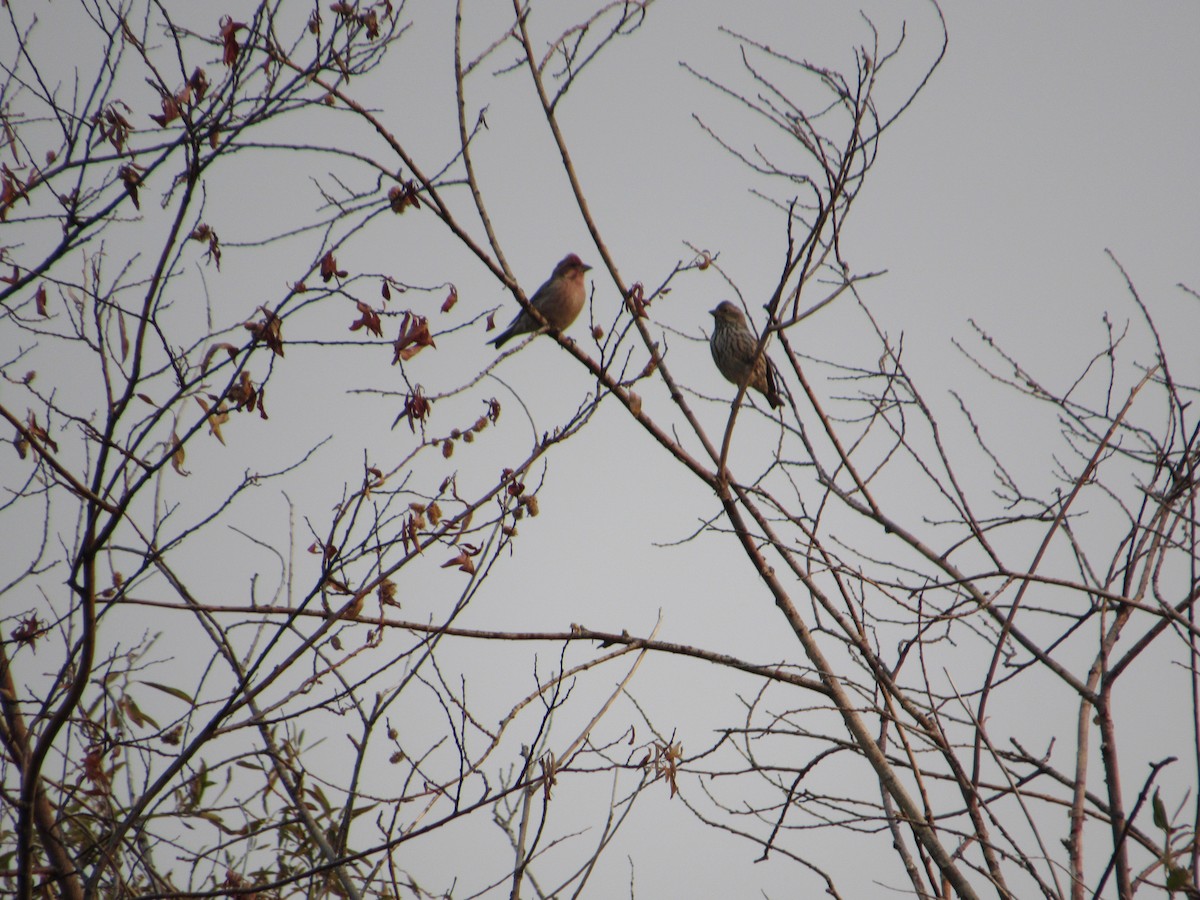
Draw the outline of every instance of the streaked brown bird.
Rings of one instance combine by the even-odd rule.
[[[578,256],[572,253],[563,258],[556,266],[551,276],[529,299],[531,306],[538,310],[550,326],[559,331],[563,331],[573,323],[580,313],[586,301],[585,273],[592,267],[583,263]],[[498,348],[514,336],[535,331],[543,326],[523,308],[503,332],[488,343]]]
[[[782,402],[778,392],[773,370],[764,352],[755,359],[757,339],[748,326],[741,310],[730,301],[723,301],[710,312],[714,319],[714,330],[710,339],[710,348],[713,359],[721,374],[730,382],[740,386],[748,381],[748,386],[763,394],[772,408],[780,407]]]

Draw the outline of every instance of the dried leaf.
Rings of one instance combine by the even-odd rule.
[[[225,443],[220,428],[229,420],[229,415],[223,404],[219,404],[215,409],[210,410],[210,407],[203,398],[198,396],[195,398],[206,414],[211,433],[224,445]]]
[[[8,209],[13,206],[18,198],[23,198],[29,203],[29,198],[24,188],[11,170],[9,170],[6,164],[0,164],[0,221],[5,221]]]
[[[94,792],[98,794],[107,794],[110,786],[108,775],[104,770],[103,761],[103,754],[99,747],[93,745],[85,755],[83,765],[84,776],[93,786]]]
[[[48,317],[47,306],[47,293],[44,283],[39,285],[35,295],[35,304],[38,315],[44,318]]]
[[[214,345],[208,349],[203,359],[201,367],[201,373],[205,375],[211,362],[212,357],[220,350],[225,350],[231,360],[235,360],[238,352],[238,348],[229,343],[222,342]]]
[[[208,247],[206,254],[206,258],[214,262],[220,271],[221,259],[221,252],[219,244],[219,239],[215,231],[208,224],[202,223],[189,235],[189,239],[207,243]]]
[[[243,369],[240,374],[238,380],[230,389],[227,396],[234,404],[234,411],[253,411],[260,399],[260,394],[251,381],[249,372]]]
[[[457,290],[455,286],[451,284],[448,296],[441,306],[441,312],[446,313],[450,311],[457,302],[458,298]]]
[[[26,618],[21,620],[19,625],[11,634],[11,639],[17,643],[26,644],[32,648],[36,648],[36,640],[45,632],[45,625],[40,621],[35,613],[30,613]]]
[[[2,123],[6,143],[13,155],[15,162],[20,163],[20,157],[19,146],[14,131],[11,126],[7,116],[0,114],[0,123]]]
[[[646,304],[644,297],[644,286],[639,281],[631,286],[626,296],[626,304],[635,317],[642,318],[647,317]]]
[[[459,570],[468,574],[474,574],[476,570],[472,558],[480,553],[480,549],[468,544],[462,544],[459,548],[460,552],[453,558],[442,564],[441,568],[457,567]]]
[[[261,322],[243,322],[243,327],[250,331],[256,341],[261,341],[266,344],[271,351],[280,357],[284,357],[284,352],[281,332],[282,326],[282,321],[278,315],[265,307],[259,306],[265,317]]]
[[[48,432],[39,425],[34,414],[31,411],[28,416],[26,426],[28,435],[34,439],[39,443],[49,448],[57,453],[59,449],[55,441],[50,437]]]
[[[427,346],[436,347],[429,330],[427,318],[406,310],[402,320],[399,334],[394,344],[394,353],[393,366],[401,361],[408,361]]]
[[[360,13],[358,17],[359,21],[365,29],[369,40],[374,40],[378,38],[380,34],[377,12],[373,9],[365,13]]]
[[[655,342],[652,347],[654,354],[647,362],[641,372],[635,380],[639,380],[647,377],[654,373],[658,366],[658,342]]]
[[[188,86],[195,96],[197,102],[203,101],[208,89],[209,85],[205,71],[201,67],[196,67],[188,82]]]
[[[410,180],[391,188],[388,193],[390,207],[395,214],[402,214],[410,205],[414,208],[420,208],[420,203],[418,197],[418,187],[414,181]]]
[[[357,306],[360,316],[348,329],[352,332],[365,328],[378,337],[382,337],[382,332],[380,316],[369,306],[361,301],[357,301]]]
[[[161,127],[165,127],[180,116],[180,104],[177,97],[169,94],[161,97],[162,114],[151,114],[150,118],[154,121]]]
[[[132,125],[122,113],[122,109],[129,110],[127,105],[118,100],[111,103],[101,112],[92,117],[92,123],[97,126],[98,140],[108,140],[118,153],[123,153],[130,131],[135,130]]]
[[[183,468],[185,460],[185,450],[176,432],[172,431],[171,442],[173,449],[171,457],[171,465],[178,474],[186,478],[190,473]]]
[[[321,278],[323,282],[327,283],[335,276],[339,278],[345,278],[349,273],[345,270],[338,269],[336,259],[330,250],[321,258],[319,269]]]
[[[380,583],[378,590],[378,595],[382,605],[395,606],[401,606],[395,599],[397,590],[395,583],[389,579],[386,579]]]
[[[141,184],[141,176],[138,171],[141,167],[131,163],[123,166],[118,170],[118,174],[125,186],[126,191],[136,208],[140,211],[140,202],[138,190]]]
[[[220,19],[219,23],[221,40],[223,45],[223,62],[227,67],[235,64],[240,49],[236,39],[236,32],[247,27],[244,23],[234,22],[230,16],[226,15]]]
[[[425,420],[429,414],[431,405],[427,398],[422,394],[422,389],[419,384],[406,398],[404,409],[396,421],[407,417],[411,429],[414,433],[416,423],[420,422],[423,428]]]
[[[363,592],[357,592],[353,600],[345,611],[341,614],[341,618],[348,619],[352,619],[358,617],[362,612],[365,596]]]

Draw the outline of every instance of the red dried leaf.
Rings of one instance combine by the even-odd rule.
[[[457,556],[442,564],[442,568],[456,567],[460,570],[468,574],[474,574],[476,570],[472,558],[480,553],[480,548],[467,544],[463,544],[459,546],[459,552]]]
[[[418,187],[414,181],[410,180],[391,188],[388,193],[390,207],[395,214],[402,214],[409,206],[420,208],[420,203],[418,197]]]
[[[378,337],[382,337],[382,332],[380,316],[369,306],[361,301],[357,301],[357,307],[361,317],[351,325],[349,330],[353,332],[365,328]]]
[[[426,346],[437,347],[429,331],[427,319],[410,311],[405,311],[402,321],[399,334],[394,344],[395,351],[393,365],[401,361],[408,361]]]
[[[367,33],[368,39],[373,40],[378,38],[380,34],[377,12],[372,9],[358,17],[359,21],[364,27]]]
[[[214,262],[220,271],[221,253],[219,239],[215,231],[205,223],[201,223],[188,237],[199,242],[206,242],[208,246],[206,257]]]
[[[489,332],[495,329],[495,324],[494,320],[495,316],[495,311],[494,311],[488,315],[486,321],[486,326],[485,331]]]
[[[109,779],[103,765],[103,754],[99,747],[93,745],[85,755],[83,766],[84,776],[95,788],[94,793],[107,794],[109,787]]]
[[[176,97],[171,95],[166,95],[161,98],[161,105],[163,111],[161,115],[151,114],[150,118],[157,123],[160,127],[164,127],[176,119],[180,117],[180,104]]]
[[[252,383],[249,373],[244,369],[240,374],[239,380],[230,388],[227,396],[234,405],[234,411],[253,411],[260,400],[260,393]]]
[[[627,306],[634,315],[639,318],[647,318],[646,306],[646,302],[644,298],[644,287],[640,282],[636,282],[630,289],[626,297]]]
[[[315,542],[308,547],[308,552],[315,555],[322,555],[325,562],[333,560],[337,555],[337,549],[335,545],[331,544],[324,544]]]
[[[335,275],[339,278],[345,278],[349,272],[338,269],[336,259],[333,255],[332,251],[328,251],[322,258],[320,262],[320,275],[324,283],[328,283]]]
[[[38,315],[44,318],[48,317],[47,306],[47,291],[43,282],[35,293],[35,304]]]
[[[138,171],[140,167],[133,164],[127,164],[118,169],[118,174],[124,184],[127,193],[133,202],[135,207],[140,210],[140,203],[138,189],[141,184],[141,176]]]
[[[36,614],[31,613],[28,617],[20,621],[20,625],[11,633],[11,639],[15,642],[28,645],[33,649],[36,645],[36,640],[45,632],[45,626],[39,620]]]
[[[48,432],[39,425],[34,414],[30,412],[27,418],[27,422],[26,426],[28,434],[41,444],[51,449],[56,453],[59,452],[58,444],[50,437]]]
[[[455,286],[451,284],[448,296],[441,306],[441,312],[446,313],[450,311],[457,302],[458,298],[457,290]]]
[[[419,524],[416,515],[410,515],[404,527],[403,538],[407,553],[410,542],[414,550],[421,552],[421,547],[419,537]]]
[[[18,198],[23,198],[29,203],[29,198],[24,188],[11,170],[9,170],[6,164],[0,164],[0,221],[5,220],[9,208],[13,206]]]
[[[430,401],[423,394],[419,385],[406,397],[404,409],[399,418],[407,418],[411,429],[414,433],[416,423],[420,422],[423,428],[425,420],[429,414],[431,407]]]
[[[118,153],[123,152],[129,133],[135,129],[121,111],[122,109],[129,110],[128,106],[121,101],[114,101],[101,112],[96,113],[91,120],[97,127],[98,141],[107,139]]]
[[[121,356],[122,361],[127,359],[130,348],[130,343],[128,337],[124,311],[118,308],[117,313],[119,335]]]
[[[391,291],[388,283],[386,279],[382,282],[381,291],[381,295],[385,302],[391,299]]]
[[[197,67],[194,71],[188,82],[188,86],[194,94],[197,102],[203,101],[206,95],[209,84],[206,74],[203,69]]]
[[[282,321],[276,314],[264,307],[259,307],[265,317],[263,321],[257,322],[243,322],[243,327],[250,331],[256,341],[264,342],[272,352],[279,356],[284,358],[284,352],[281,332],[282,326]]]
[[[234,22],[230,16],[226,15],[221,18],[219,22],[221,39],[223,44],[223,63],[227,66],[232,66],[237,60],[239,48],[236,38],[236,32],[247,27],[244,23]]]

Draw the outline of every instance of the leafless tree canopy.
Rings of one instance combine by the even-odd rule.
[[[17,897],[580,896],[627,862],[606,851],[639,826],[643,796],[658,794],[730,838],[732,858],[786,860],[804,894],[842,896],[869,861],[877,880],[924,898],[1195,895],[1198,737],[1195,387],[1180,379],[1155,327],[1154,305],[1112,259],[1128,297],[1087,366],[1067,379],[1028,368],[974,322],[948,354],[974,378],[929,386],[908,375],[902,338],[879,325],[866,296],[882,270],[852,266],[843,241],[889,129],[909,110],[941,61],[864,17],[842,72],[808,61],[815,44],[741,32],[733,5],[724,38],[738,72],[685,59],[682,74],[698,90],[693,135],[727,160],[719,175],[757,194],[770,293],[749,295],[719,253],[696,248],[640,277],[625,271],[576,161],[580,125],[571,105],[616,62],[643,55],[651,0],[597,1],[571,22],[551,3],[407,9],[404,2],[270,3],[238,12],[163,0],[3,3],[0,174],[0,409],[12,439],[3,459],[3,639],[0,643],[0,879]],[[533,632],[496,626],[494,574],[521,563],[552,458],[595,451],[617,415],[638,437],[629,454],[680,470],[710,507],[684,548],[740,547],[746,603],[772,603],[791,650],[783,657],[740,658],[724,646],[677,643],[668,628],[621,634],[552,622]],[[512,263],[513,227],[541,205],[480,172],[536,162],[485,140],[514,84],[533,125],[525,138],[556,161],[554,179],[592,243],[574,249],[593,266],[589,309],[571,330],[521,337],[496,356],[483,347],[539,283]],[[694,369],[710,326],[672,303],[702,279],[718,279],[751,323],[785,396],[778,411],[741,385],[714,396]],[[629,688],[666,692],[697,665],[720,675],[743,714],[694,731],[638,705]],[[505,375],[535,351],[583,390],[550,423]],[[397,72],[436,26],[445,92]],[[837,348],[811,347],[802,329],[834,309],[846,324]],[[418,231],[442,249],[406,268],[396,248]],[[506,854],[464,853],[476,833],[503,834]],[[572,512],[548,507],[536,526],[569,532]],[[941,10],[925,5],[919,17],[944,52]],[[487,280],[505,304],[459,290]],[[637,507],[613,484],[613,506]]]

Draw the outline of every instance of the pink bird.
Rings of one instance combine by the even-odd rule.
[[[530,305],[544,317],[547,324],[556,330],[563,331],[571,325],[582,311],[586,298],[584,276],[592,267],[583,263],[578,256],[572,253],[563,258],[556,266],[550,278],[538,288],[529,300]],[[543,326],[528,312],[523,308],[505,330],[499,336],[488,342],[498,348],[514,336],[535,331]]]

